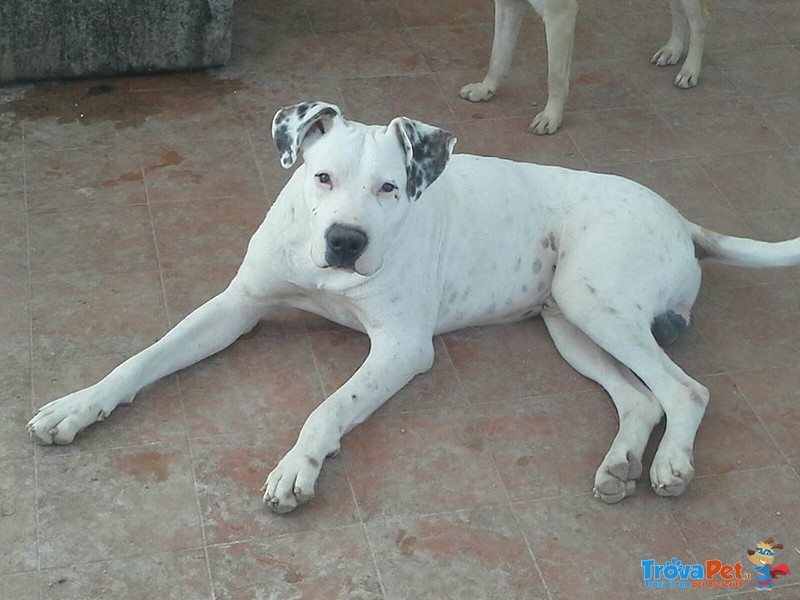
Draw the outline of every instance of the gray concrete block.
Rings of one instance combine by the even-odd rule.
[[[150,72],[210,67],[225,64],[230,57],[233,0],[0,0],[0,83],[24,80]]]

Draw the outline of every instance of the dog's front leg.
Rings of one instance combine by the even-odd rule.
[[[118,405],[131,402],[136,394],[144,387],[174,372],[192,364],[226,347],[244,333],[250,330],[267,311],[268,305],[265,300],[253,298],[235,280],[226,290],[194,311],[156,343],[122,363],[98,383],[53,401],[41,408],[28,425],[29,434],[45,444],[69,444],[78,432],[90,425],[107,417]]]
[[[461,90],[460,94],[462,98],[475,102],[490,100],[494,95],[500,83],[510,68],[522,21],[524,5],[520,0],[495,0],[495,8],[494,33],[488,71],[482,82],[466,84]]]
[[[377,334],[370,333],[371,347],[368,357],[352,377],[313,411],[302,428],[296,443],[269,475],[263,489],[264,501],[271,510],[278,513],[290,511],[313,497],[318,476],[325,458],[338,453],[342,436],[365,419],[403,387],[416,375],[430,369],[434,358],[432,335],[414,336],[399,330],[383,330]]]

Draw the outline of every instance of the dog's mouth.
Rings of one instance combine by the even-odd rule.
[[[339,271],[347,273],[352,273],[364,276],[364,274],[359,272],[355,265],[331,265],[327,263],[320,268],[325,269],[331,269],[335,271]]]

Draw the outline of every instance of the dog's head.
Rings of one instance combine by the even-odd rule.
[[[323,102],[305,102],[278,110],[273,120],[272,133],[283,167],[290,168],[302,152],[304,161],[302,176],[303,196],[310,216],[311,256],[316,267],[346,269],[368,277],[382,267],[385,254],[399,236],[413,205],[444,170],[456,141],[453,135],[441,129],[404,117],[395,118],[386,126],[368,126],[343,119],[339,107]]]
[[[774,541],[772,537],[766,539],[768,540],[757,542],[755,551],[750,549],[747,550],[748,560],[752,563],[758,566],[770,565],[773,564],[775,556],[775,550],[784,548],[782,543],[773,543]]]

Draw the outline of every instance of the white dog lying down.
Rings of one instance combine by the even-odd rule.
[[[107,417],[120,403],[130,403],[142,387],[225,348],[278,306],[298,307],[367,333],[372,344],[367,359],[350,379],[314,410],[303,426],[296,443],[266,479],[264,501],[276,512],[288,511],[311,498],[324,459],[338,452],[341,438],[434,361],[432,336],[465,327],[542,317],[561,355],[580,372],[602,385],[611,396],[620,416],[619,431],[595,476],[594,489],[601,501],[615,502],[632,493],[642,468],[641,458],[652,429],[666,412],[666,430],[649,471],[652,485],[659,495],[679,495],[693,477],[692,444],[708,400],[708,391],[674,364],[657,344],[671,341],[685,328],[700,285],[699,257],[752,268],[800,264],[800,238],[773,244],[717,234],[689,222],[652,190],[620,177],[451,152],[456,139],[446,131],[400,116],[386,126],[369,126],[345,120],[335,105],[310,101],[278,111],[271,130],[284,167],[291,167],[302,152],[304,159],[253,236],[240,269],[226,290],[193,312],[155,344],[121,364],[97,384],[46,404],[28,424],[29,432],[44,444],[71,442],[78,431]]]
[[[548,58],[548,99],[544,110],[536,115],[529,128],[533,132],[539,134],[551,134],[556,132],[561,123],[565,102],[568,92],[576,18],[578,13],[578,0],[527,0],[545,23]],[[676,86],[683,88],[693,87],[697,84],[700,73],[708,14],[704,7],[705,0],[670,0],[672,30],[669,40],[652,58],[651,62],[660,66],[675,65],[686,51],[686,59],[674,82]],[[460,92],[461,97],[474,102],[491,100],[510,67],[522,20],[525,0],[495,0],[495,14],[494,35],[488,72],[483,81],[465,85]]]

